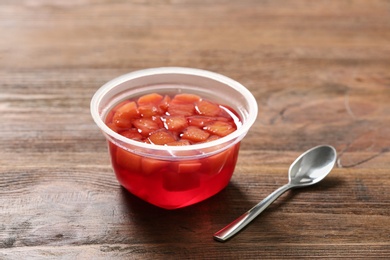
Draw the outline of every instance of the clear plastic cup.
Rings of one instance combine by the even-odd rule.
[[[213,196],[227,186],[234,171],[238,155],[240,143],[256,119],[258,110],[256,101],[252,94],[241,84],[225,76],[208,71],[198,69],[174,67],[164,67],[141,70],[129,73],[114,79],[103,85],[94,95],[91,102],[91,113],[94,120],[105,136],[107,140],[113,168],[119,183],[134,195],[156,206],[167,209],[174,209],[191,205]],[[232,133],[217,140],[205,143],[183,146],[169,146],[148,144],[129,139],[117,133],[108,127],[105,123],[106,118],[112,108],[122,101],[138,97],[149,93],[155,93],[171,95],[182,93],[194,94],[222,105],[228,106],[236,112],[241,122],[238,128]]]

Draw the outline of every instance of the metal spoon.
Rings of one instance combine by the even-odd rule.
[[[336,150],[332,146],[322,145],[310,149],[298,157],[291,165],[289,169],[289,183],[277,189],[263,200],[241,216],[219,231],[214,234],[214,239],[220,242],[224,242],[236,234],[254,219],[270,205],[274,201],[285,192],[290,189],[309,186],[317,183],[327,176],[334,166],[337,156]]]

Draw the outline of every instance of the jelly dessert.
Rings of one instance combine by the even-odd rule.
[[[151,93],[136,98],[123,101],[110,110],[105,119],[105,123],[115,132],[134,141],[163,146],[189,146],[214,141],[230,134],[238,129],[241,125],[240,119],[235,111],[228,107],[189,93],[170,95]],[[227,185],[232,175],[238,155],[239,147],[239,142],[218,153],[195,159],[162,159],[140,155],[133,151],[126,150],[109,141],[109,146],[113,167],[119,181],[124,187],[137,196],[157,206],[169,209],[179,208],[199,202],[217,193]]]

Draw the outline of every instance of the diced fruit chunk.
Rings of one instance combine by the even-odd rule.
[[[170,167],[167,171],[163,173],[163,186],[166,190],[171,191],[183,191],[193,189],[199,187],[200,183],[200,175],[198,171],[202,165],[200,161],[195,160],[191,161],[186,161],[174,163],[171,163]]]
[[[200,100],[202,101],[197,102],[195,107],[197,112],[201,115],[210,116],[214,117],[219,115],[221,111],[221,108],[216,104],[209,101],[204,100]]]
[[[206,140],[210,135],[208,132],[204,131],[203,130],[193,126],[190,126],[184,130],[182,135],[181,136],[182,139],[186,139],[195,142],[202,142]]]
[[[195,116],[191,116],[187,117],[188,124],[192,126],[202,127],[215,121],[219,121],[228,122],[229,120],[228,118],[219,116],[217,117],[208,116],[194,115]]]
[[[192,103],[175,103],[171,102],[169,106],[167,111],[169,115],[173,116],[177,115],[186,116],[190,116],[195,114],[195,105]]]
[[[161,102],[160,101],[159,107],[164,114],[168,109],[169,105],[171,101],[171,100],[170,96],[166,95],[165,95]]]
[[[122,132],[120,132],[121,135],[127,137],[127,138],[139,141],[142,140],[143,137],[142,136],[138,131],[137,129],[133,128]]]
[[[150,119],[157,124],[159,128],[164,128],[164,125],[161,117],[159,116],[152,116]]]
[[[176,140],[174,137],[168,130],[164,129],[160,129],[151,133],[148,139],[152,144],[163,145],[176,141]]]
[[[236,127],[232,124],[228,122],[216,121],[212,123],[205,126],[203,129],[212,134],[214,134],[222,137],[227,135],[235,131],[236,129]]]
[[[115,125],[114,123],[110,122],[111,123],[107,123],[107,125],[112,131],[113,129],[113,131],[118,133],[119,132],[122,130],[124,130],[120,128]]]
[[[165,128],[171,131],[181,131],[185,129],[188,125],[187,120],[184,116],[168,116],[163,118]]]
[[[139,173],[141,169],[141,158],[140,156],[122,149],[118,147],[116,151],[116,163],[121,167],[133,173]]]
[[[184,94],[179,94],[175,95],[175,96],[172,101],[174,103],[193,103],[197,102],[201,100],[201,97],[197,95],[193,94],[182,93]]]
[[[206,142],[210,142],[218,139],[222,137],[215,135],[211,135],[207,138]]]
[[[146,175],[150,175],[162,170],[166,167],[169,166],[170,162],[151,158],[143,157],[142,158],[141,164],[142,166],[142,173]]]
[[[232,153],[232,148],[230,148],[226,150],[219,153],[206,158],[205,159],[204,165],[205,169],[204,173],[208,175],[213,175],[218,174],[225,165],[230,158],[230,156]]]
[[[169,146],[184,146],[189,145],[191,144],[189,140],[182,139],[180,140],[168,143],[166,144]]]
[[[157,105],[158,104],[163,100],[163,96],[159,94],[155,93],[150,93],[152,94],[147,94],[140,97],[137,102],[139,106],[153,104]]]
[[[145,118],[141,118],[133,121],[133,125],[137,128],[140,134],[145,137],[149,136],[151,133],[159,129],[159,125],[151,119]]]
[[[193,161],[188,161],[180,162],[173,164],[171,164],[171,168],[172,168],[177,172],[180,174],[184,174],[197,172],[200,168],[202,166],[201,162],[200,162],[196,160],[191,160]]]
[[[136,102],[131,101],[133,102],[127,102],[120,106],[118,108],[113,116],[112,123],[119,128],[123,129],[124,128],[131,128],[132,124],[131,123],[132,120],[139,117],[139,113]]]
[[[206,124],[215,121],[215,118],[211,117],[210,117],[195,115],[196,116],[191,116],[187,117],[188,124],[192,126],[202,127]]]
[[[153,116],[160,115],[161,113],[160,108],[156,105],[149,104],[145,105],[142,105],[138,107],[139,112],[142,117],[145,118],[151,118]]]

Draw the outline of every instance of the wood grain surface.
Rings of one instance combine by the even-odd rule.
[[[390,2],[385,0],[293,1],[222,0],[208,1],[182,0],[131,1],[87,0],[0,0],[0,259],[156,259],[363,258],[390,258]],[[201,68],[221,73],[242,83],[254,94],[259,106],[259,117],[243,141],[235,173],[228,187],[217,195],[197,205],[177,210],[163,210],[141,201],[120,187],[112,171],[104,138],[90,116],[89,103],[94,91],[112,78],[134,70],[162,66],[179,66]],[[226,243],[213,241],[212,234],[230,222],[287,181],[287,171],[291,162],[305,150],[319,144],[332,144],[338,151],[338,165],[322,183],[309,188],[287,192],[241,233]]]

